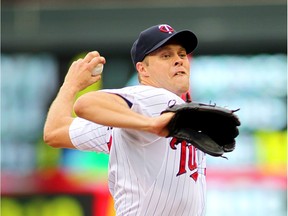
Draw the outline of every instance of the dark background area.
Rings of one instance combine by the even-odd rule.
[[[286,41],[287,37],[286,1],[282,0],[265,1],[259,0],[227,1],[223,0],[211,1],[191,1],[187,0],[177,1],[133,1],[129,0],[115,1],[110,0],[102,1],[93,1],[89,0],[77,1],[54,0],[46,1],[36,0],[22,1],[13,1],[3,0],[2,5],[2,52],[8,53],[17,52],[51,52],[60,60],[60,72],[66,73],[67,65],[76,54],[83,51],[97,50],[108,59],[109,67],[104,70],[110,72],[118,68],[124,69],[124,78],[117,81],[104,82],[105,87],[122,86],[134,69],[130,60],[130,48],[140,31],[152,25],[163,23],[168,23],[177,30],[188,29],[192,30],[199,38],[199,45],[193,54],[197,55],[218,54],[244,54],[267,53],[286,53],[287,45]]]

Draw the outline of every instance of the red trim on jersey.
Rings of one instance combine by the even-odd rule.
[[[188,90],[187,92],[182,94],[181,97],[184,101],[188,103],[192,101],[190,92]]]
[[[109,153],[111,148],[112,142],[112,135],[110,135],[109,142],[107,144],[109,151]]]

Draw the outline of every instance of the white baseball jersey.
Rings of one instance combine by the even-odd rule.
[[[114,199],[117,216],[189,216],[201,216],[205,214],[206,192],[206,161],[205,154],[190,144],[184,141],[179,142],[174,138],[168,138],[160,137],[150,133],[130,129],[110,128],[99,125],[77,117],[73,122],[70,128],[70,137],[75,147],[81,150],[103,152],[110,154],[109,159],[109,189]],[[157,116],[170,105],[184,103],[182,99],[176,95],[164,89],[140,85],[126,88],[105,91],[114,93],[126,99],[132,110],[138,113],[148,116]]]

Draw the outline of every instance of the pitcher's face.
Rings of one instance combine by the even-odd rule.
[[[180,96],[182,94],[189,90],[190,80],[190,63],[185,49],[179,44],[174,43],[166,45],[147,55],[143,61],[145,70],[143,74],[141,83],[146,84],[152,85],[152,86],[166,89]]]

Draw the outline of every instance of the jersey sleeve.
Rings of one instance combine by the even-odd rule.
[[[76,117],[70,126],[69,131],[69,135],[72,143],[75,147],[76,148],[83,151],[89,151],[102,152],[104,153],[109,154],[110,143],[110,139],[112,132],[112,128],[94,123],[90,121],[86,120],[82,118]]]
[[[153,117],[158,116],[169,106],[176,104],[180,104],[184,102],[182,98],[165,89],[152,87],[150,86],[138,85],[140,86],[133,86],[127,87],[120,89],[104,89],[105,92],[110,93],[116,94],[122,97],[127,103],[132,110],[140,114]]]

